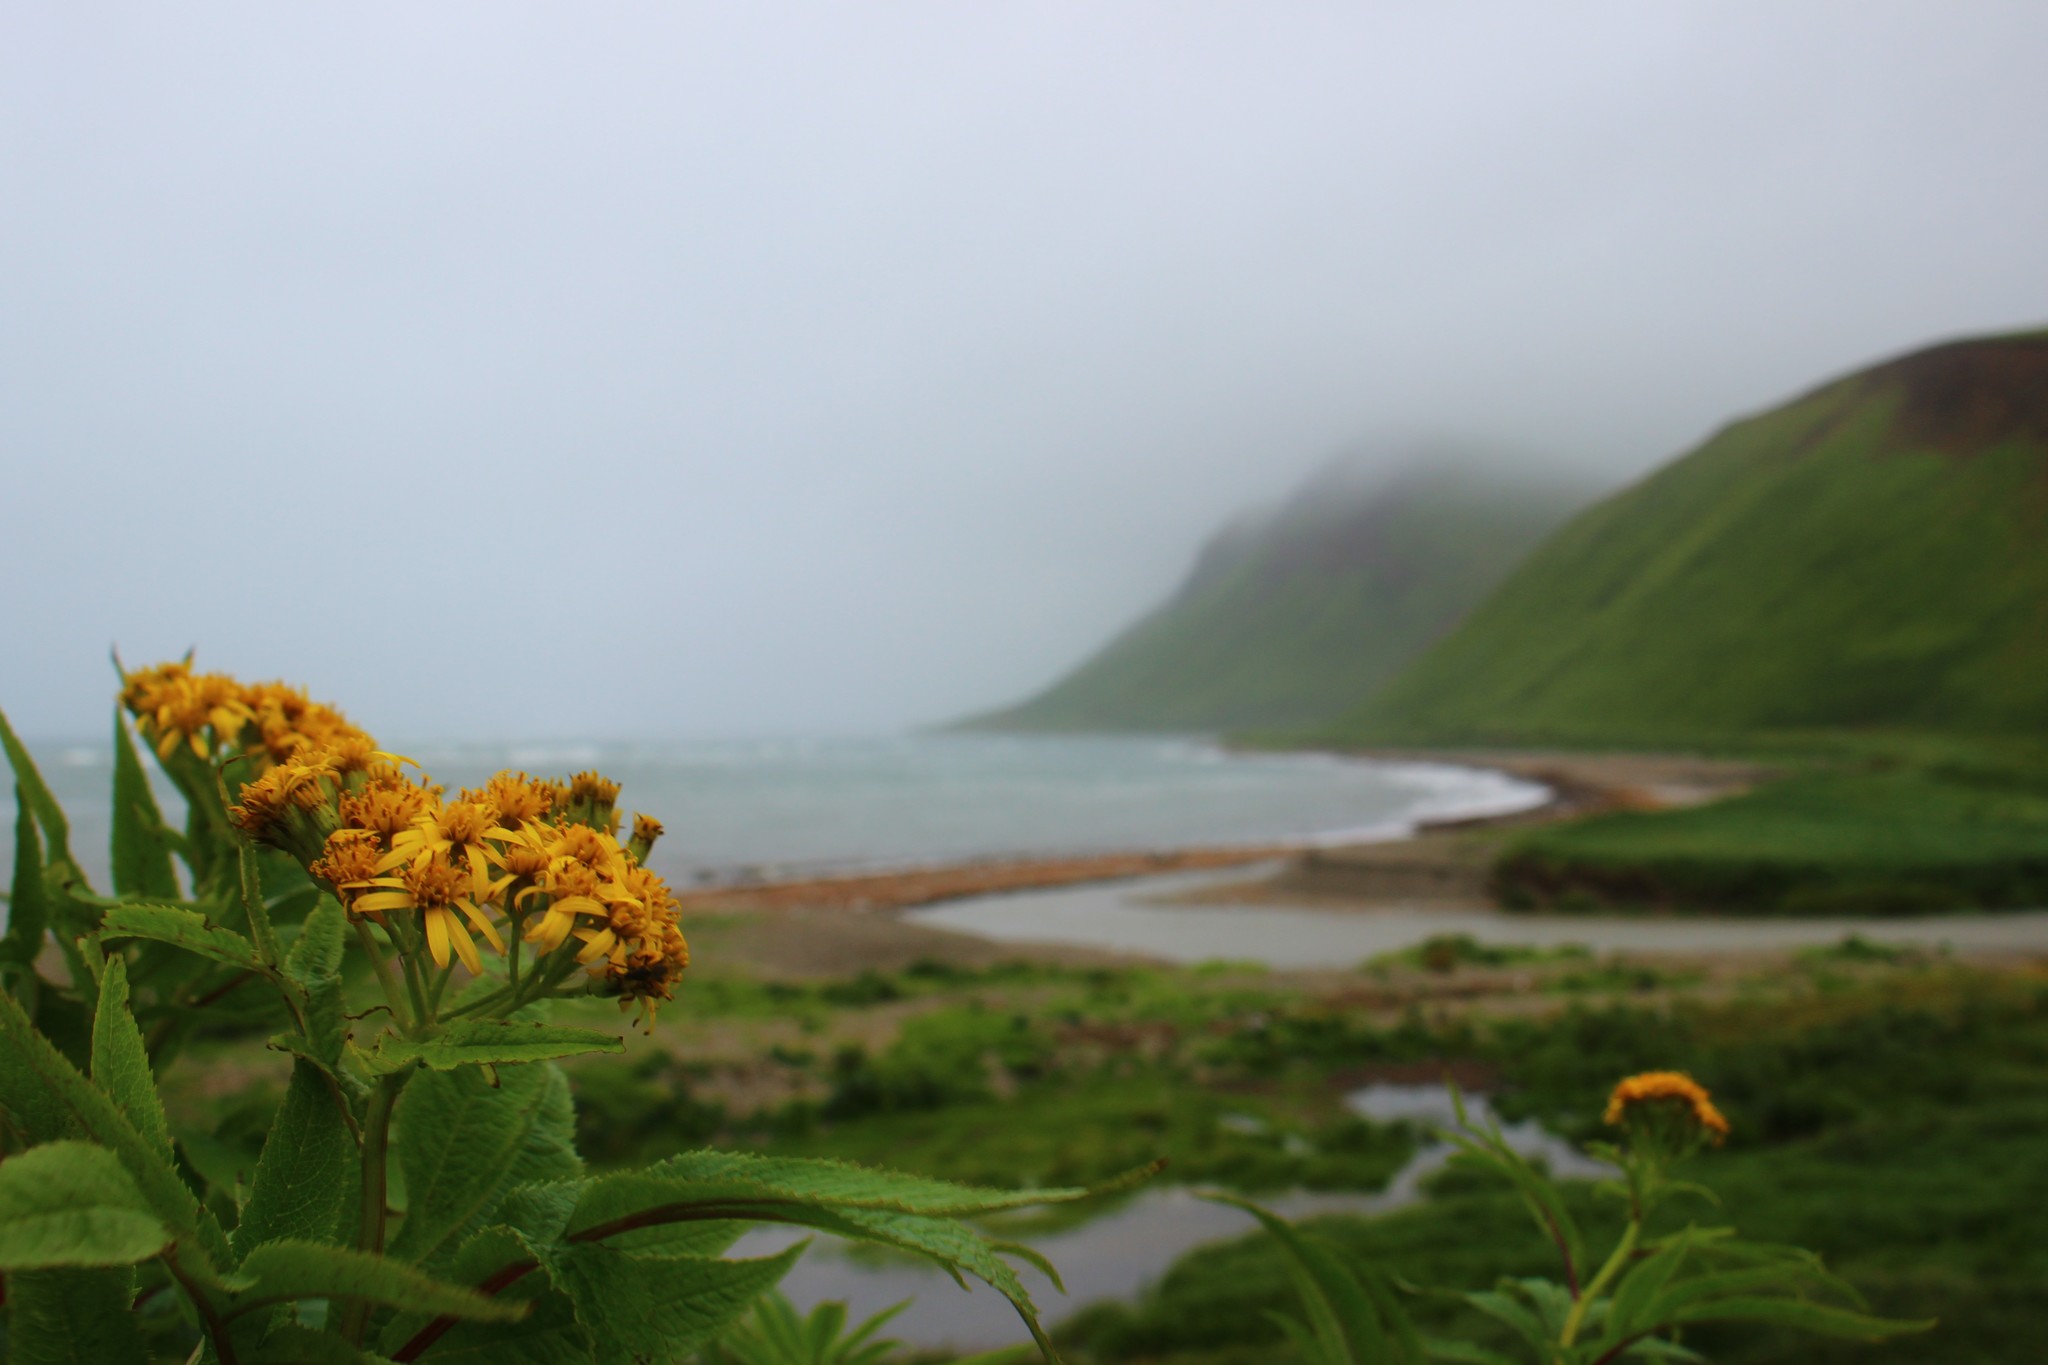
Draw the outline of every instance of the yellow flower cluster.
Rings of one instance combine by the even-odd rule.
[[[373,749],[368,736],[331,707],[310,700],[303,690],[278,681],[246,685],[223,673],[194,673],[189,658],[135,671],[125,676],[122,702],[135,715],[139,729],[166,761],[183,746],[202,759],[242,751],[275,762],[286,760],[301,749],[312,747],[346,751]]]
[[[1714,1143],[1719,1144],[1729,1132],[1729,1123],[1711,1101],[1710,1094],[1687,1074],[1679,1072],[1646,1072],[1623,1079],[1611,1093],[1604,1120],[1608,1125],[1623,1126],[1633,1110],[1641,1106],[1655,1106],[1661,1110],[1683,1115]]]
[[[508,928],[545,958],[575,939],[575,960],[627,1002],[653,1007],[670,998],[690,955],[678,922],[678,903],[665,882],[641,864],[661,826],[649,818],[636,820],[631,848],[617,841],[619,784],[590,771],[560,783],[508,771],[448,799],[441,787],[405,775],[407,760],[385,752],[333,710],[280,683],[246,687],[221,674],[195,675],[184,662],[130,674],[123,696],[147,736],[165,756],[185,745],[201,757],[240,753],[258,769],[228,813],[248,836],[292,854],[337,895],[351,914],[389,923],[393,915],[412,917],[439,968],[458,958],[473,975],[483,972],[477,937],[502,955]]]

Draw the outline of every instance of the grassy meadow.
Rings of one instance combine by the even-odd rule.
[[[1710,1087],[1735,1128],[1726,1149],[1700,1154],[1688,1170],[1724,1199],[1690,1215],[1818,1250],[1885,1314],[1941,1317],[1936,1333],[1868,1348],[1745,1329],[1703,1334],[1696,1343],[1718,1362],[1935,1362],[2018,1360],[2048,1329],[2048,1264],[2030,1214],[2048,1187],[2048,978],[1853,942],[1767,962],[1690,964],[1491,949],[1450,940],[1347,971],[1292,976],[1221,964],[1193,969],[1007,963],[973,969],[931,960],[831,977],[780,979],[729,961],[708,971],[627,1064],[576,1067],[581,1149],[599,1164],[642,1160],[699,1142],[792,1155],[845,1157],[925,1174],[1010,1186],[1099,1180],[1155,1157],[1169,1161],[1159,1181],[1251,1191],[1378,1188],[1429,1135],[1408,1124],[1370,1124],[1345,1110],[1343,1094],[1368,1080],[1452,1077],[1490,1092],[1498,1109],[1578,1140],[1600,1136],[1599,1107],[1616,1077],[1645,1069],[1684,1068]],[[1235,1365],[1296,1359],[1266,1314],[1294,1303],[1270,1240],[1249,1236],[1187,1255],[1140,1301],[1091,1307],[1059,1330],[1072,1361]],[[1427,1203],[1381,1217],[1323,1217],[1311,1225],[1346,1250],[1419,1286],[1481,1287],[1497,1275],[1544,1269],[1547,1245],[1505,1188],[1456,1175],[1435,1177]],[[1504,1347],[1496,1326],[1444,1299],[1423,1295],[1412,1304],[1422,1322]],[[1592,1229],[1618,1221],[1618,1208],[1574,1184],[1571,1196]],[[714,951],[723,927],[711,921],[700,937]]]

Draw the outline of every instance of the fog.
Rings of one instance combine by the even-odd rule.
[[[92,736],[106,726],[109,644],[137,663],[196,648],[201,665],[302,681],[380,734],[480,737],[839,733],[908,727],[1017,698],[1054,676],[1174,584],[1213,525],[1281,494],[1334,452],[1429,432],[1623,478],[1826,376],[1935,339],[2048,319],[2045,8],[2033,5],[791,4],[79,5],[0,3],[0,700],[25,733]]]

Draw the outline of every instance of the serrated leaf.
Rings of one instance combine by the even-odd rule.
[[[515,1324],[455,1323],[450,1330],[436,1334],[430,1344],[429,1365],[600,1365],[587,1330],[577,1321],[573,1304],[565,1294],[552,1289],[545,1275],[533,1274],[508,1288],[500,1297],[532,1305],[531,1316]],[[384,1345],[393,1360],[403,1362],[419,1358],[429,1347],[410,1354],[404,1349],[419,1329],[415,1326],[401,1335],[386,1334]],[[617,1365],[616,1361],[604,1360],[601,1365]]]
[[[459,1021],[448,1026],[440,1036],[423,1040],[409,1040],[387,1035],[365,1059],[372,1072],[389,1073],[417,1064],[439,1071],[451,1071],[459,1067],[545,1061],[567,1056],[596,1052],[624,1052],[623,1036],[592,1030],[555,1026],[532,1021],[508,1020],[500,1021]]]
[[[14,786],[17,809],[15,832],[15,860],[11,878],[7,930],[0,942],[0,960],[31,965],[42,949],[50,909],[43,878],[41,841],[31,808],[20,784]]]
[[[338,1241],[345,1212],[351,1209],[360,1184],[360,1153],[332,1084],[311,1062],[296,1060],[286,1093],[267,1135],[250,1186],[249,1199],[231,1239],[236,1253],[244,1257],[262,1243],[278,1239],[324,1242]]]
[[[243,1351],[241,1358],[245,1365],[390,1365],[387,1358],[349,1345],[339,1336],[313,1330],[292,1322],[281,1322],[272,1326],[253,1355]]]
[[[332,1069],[339,1060],[346,1037],[341,969],[347,928],[346,912],[332,897],[322,895],[307,914],[285,962],[285,974],[303,994],[306,1027],[310,1035],[306,1040],[313,1054]]]
[[[643,1257],[598,1245],[565,1246],[550,1259],[549,1269],[556,1283],[576,1305],[578,1319],[590,1333],[600,1360],[676,1361],[725,1329],[761,1294],[778,1282],[805,1248],[799,1243],[772,1257],[744,1260]]]
[[[100,930],[103,939],[139,938],[171,944],[210,959],[259,973],[264,969],[248,938],[210,922],[200,913],[183,907],[151,905],[125,905],[107,909]]]
[[[155,796],[132,743],[124,716],[117,706],[114,715],[114,763],[110,860],[115,894],[167,899],[176,899],[181,893],[173,868],[171,846]]]
[[[9,1272],[7,1276],[8,1365],[148,1365],[149,1357],[130,1306],[135,1292],[133,1271],[122,1269],[67,1269]]]
[[[390,1249],[393,1257],[433,1265],[467,1233],[485,1222],[502,1195],[515,1185],[580,1174],[581,1166],[573,1151],[574,1112],[565,1076],[552,1065],[503,1066],[493,1087],[478,1069],[422,1073],[408,1085],[400,1106],[393,1147],[404,1176],[408,1202],[405,1220]]]
[[[68,846],[69,826],[61,807],[41,777],[32,758],[11,727],[4,713],[0,711],[0,742],[14,773],[21,800],[33,813],[42,830],[51,863],[63,862],[75,869],[76,863]]]
[[[153,1257],[172,1239],[118,1159],[103,1147],[77,1141],[61,1141],[33,1147],[0,1163],[0,1270],[126,1266]]]
[[[117,953],[106,960],[93,1024],[91,1062],[93,1080],[112,1098],[143,1138],[153,1145],[164,1162],[173,1162],[169,1130],[141,1034],[130,1011],[126,961]]]
[[[81,1135],[110,1150],[120,1161],[152,1211],[178,1240],[195,1244],[195,1249],[217,1262],[226,1259],[228,1243],[216,1220],[202,1209],[180,1175],[114,1103],[34,1029],[13,998],[0,991],[0,1096],[33,1141]]]
[[[339,1247],[295,1240],[276,1240],[254,1247],[243,1261],[233,1281],[237,1289],[226,1312],[235,1316],[267,1305],[304,1299],[355,1300],[475,1320],[514,1321],[525,1314],[524,1305],[487,1297],[467,1287],[444,1283],[394,1259]]]

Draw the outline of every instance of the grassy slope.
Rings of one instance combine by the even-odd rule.
[[[1988,732],[2039,729],[2048,713],[2048,469],[2048,335],[1940,347],[1838,382],[1776,410],[1733,425],[1688,456],[1576,518],[1446,639],[1318,739],[1346,742],[1552,742],[1627,745],[1749,741],[1762,732],[1862,727]]]
[[[1217,730],[1322,723],[1386,681],[1502,579],[1534,545],[1585,500],[1577,488],[1536,486],[1463,474],[1408,478],[1369,493],[1328,483],[1313,484],[1272,518],[1216,537],[1178,593],[1048,690],[1023,704],[970,722],[977,728],[1012,730]]]

